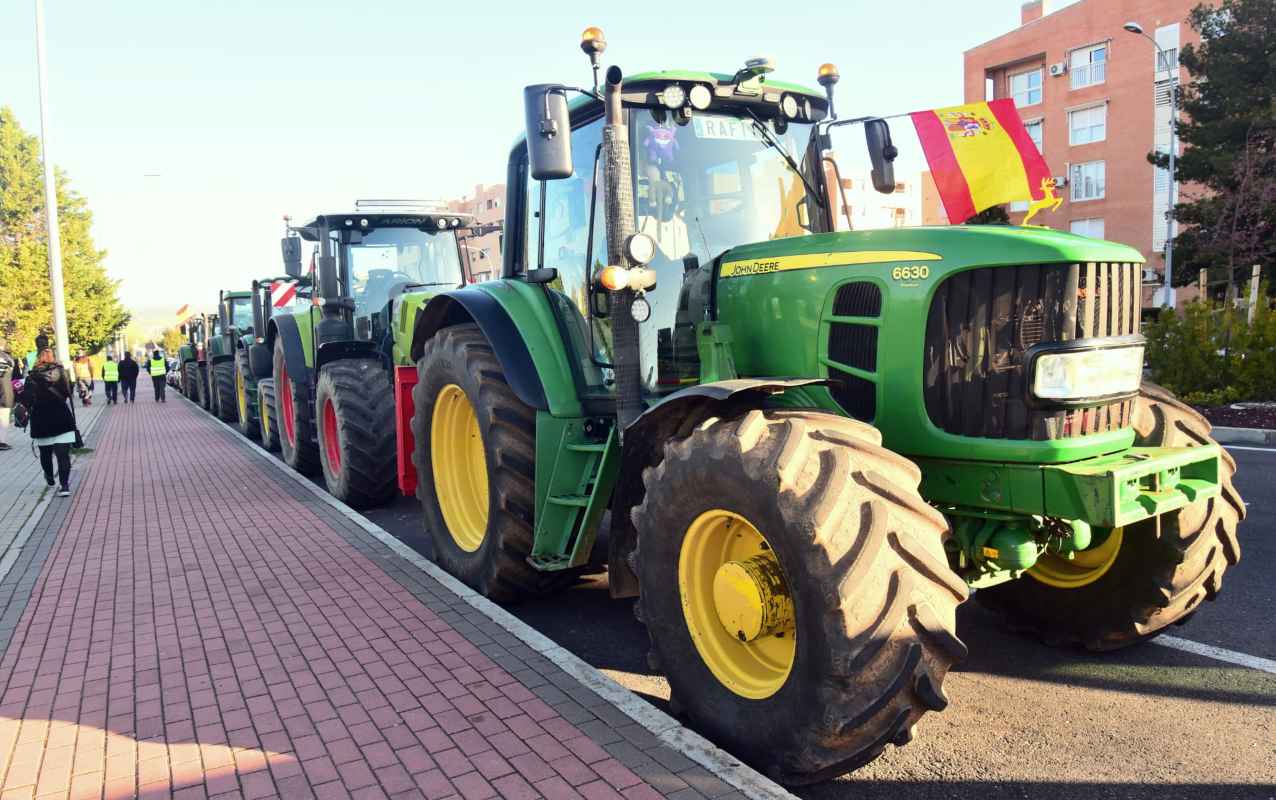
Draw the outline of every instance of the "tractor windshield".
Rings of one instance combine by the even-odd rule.
[[[386,304],[395,290],[410,285],[439,286],[459,286],[462,282],[462,272],[455,234],[451,232],[428,233],[416,228],[381,227],[364,234],[360,243],[345,244],[345,260],[351,291],[359,308],[375,311]]]
[[[241,297],[229,299],[230,321],[231,327],[241,331],[251,328],[253,324],[252,297]]]

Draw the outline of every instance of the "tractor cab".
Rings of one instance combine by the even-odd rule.
[[[353,212],[320,214],[307,224],[293,229],[306,242],[312,244],[312,270],[318,271],[321,295],[349,311],[353,330],[342,336],[334,330],[321,333],[321,340],[352,339],[381,343],[389,332],[393,300],[409,290],[421,288],[435,291],[462,286],[465,282],[457,234],[471,223],[469,215],[450,212],[442,204],[396,200],[359,200]],[[332,260],[331,280],[325,280],[324,260]]]

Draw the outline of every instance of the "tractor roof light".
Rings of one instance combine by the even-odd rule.
[[[652,237],[644,233],[638,232],[629,236],[625,242],[625,250],[630,259],[637,265],[646,265],[654,258],[656,250],[656,244]]]
[[[681,85],[675,84],[669,84],[663,91],[660,96],[660,100],[665,107],[671,110],[677,110],[681,108],[686,104],[687,98],[687,94]]]
[[[824,63],[818,68],[817,81],[821,86],[828,87],[835,84],[839,81],[840,77],[837,67],[831,63]]]
[[[691,88],[688,94],[691,106],[697,110],[701,111],[705,110],[710,106],[712,99],[712,92],[709,87],[703,84],[695,84]]]
[[[610,291],[619,291],[627,286],[629,281],[628,270],[623,267],[615,266],[606,266],[597,273],[596,278],[596,282],[602,287]]]
[[[607,45],[604,34],[601,28],[594,26],[585,28],[581,35],[580,46],[582,51],[593,58],[605,51]]]

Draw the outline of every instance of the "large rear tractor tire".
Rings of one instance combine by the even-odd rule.
[[[1220,460],[1221,493],[1173,512],[1113,531],[1104,540],[1068,561],[1047,554],[1024,578],[977,592],[980,603],[1002,613],[1010,627],[1055,645],[1080,646],[1097,651],[1117,649],[1155,637],[1173,623],[1183,624],[1205,600],[1213,600],[1221,588],[1223,572],[1240,560],[1237,527],[1245,515],[1245,505],[1231,482],[1236,463],[1225,450]],[[1138,447],[1190,447],[1213,443],[1209,421],[1161,387],[1145,382],[1131,418]]]
[[[257,402],[255,386],[252,382],[247,351],[241,351],[236,354],[234,362],[235,370],[234,377],[235,405],[237,412],[236,418],[237,426],[242,435],[251,439],[259,438],[260,427],[257,415]]]
[[[186,362],[183,366],[183,383],[181,389],[183,395],[189,400],[198,404],[198,365],[193,362]]]
[[[281,457],[288,466],[305,475],[315,475],[320,469],[320,458],[310,411],[307,387],[289,374],[282,340],[276,340],[273,356],[274,393],[274,419],[279,435]]]
[[[385,504],[393,495],[397,482],[395,439],[395,408],[393,388],[387,372],[380,362],[369,359],[343,359],[323,366],[318,382],[316,396],[319,448],[325,482],[329,493],[358,510]]]
[[[237,413],[235,364],[233,360],[225,360],[215,364],[212,368],[215,388],[215,401],[214,414],[224,422],[233,423],[237,422]]]
[[[688,436],[665,444],[662,462],[644,472],[645,498],[632,514],[640,537],[634,560],[641,586],[640,611],[653,643],[652,662],[667,674],[674,704],[693,720],[698,729],[782,783],[801,784],[822,781],[871,762],[890,744],[905,745],[922,714],[947,707],[942,680],[967,651],[955,632],[956,607],[968,597],[968,587],[949,567],[942,547],[948,523],[917,494],[921,471],[911,462],[881,447],[880,434],[869,425],[821,411],[754,411],[735,419],[708,419]]]
[[[541,572],[525,561],[532,550],[534,527],[535,414],[512,392],[486,338],[475,324],[445,328],[426,344],[418,365],[419,380],[413,392],[415,411],[412,423],[415,445],[413,460],[418,476],[417,496],[422,505],[425,529],[432,542],[435,560],[447,571],[491,600],[510,601],[554,591],[575,577],[569,571]]]
[[[199,404],[203,409],[211,411],[212,405],[212,392],[210,391],[209,372],[207,363],[197,364],[197,379],[196,383],[198,400]]]
[[[280,439],[277,425],[274,417],[275,411],[275,391],[273,378],[259,380],[257,386],[257,417],[259,429],[259,438],[263,447],[270,452],[277,452],[280,448]]]

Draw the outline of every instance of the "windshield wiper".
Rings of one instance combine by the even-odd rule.
[[[762,136],[768,145],[778,151],[791,170],[797,175],[804,185],[809,195],[823,207],[819,194],[799,168],[798,164],[783,146],[773,136],[762,120],[750,109],[746,108],[745,112],[752,118],[754,127]]]

